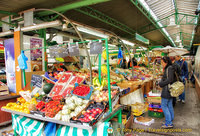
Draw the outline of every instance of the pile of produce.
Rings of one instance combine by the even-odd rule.
[[[24,98],[20,97],[21,98],[17,98],[17,102],[16,103],[14,102],[10,102],[5,106],[2,107],[2,108],[11,110],[19,112],[21,112],[29,114],[31,109],[35,108],[35,106],[37,103],[36,98],[32,98],[31,101],[27,102]]]
[[[84,100],[80,98],[79,98],[76,96],[71,96],[73,97],[69,97],[65,99],[65,106],[64,104],[63,109],[56,114],[55,119],[58,120],[66,121],[68,122],[71,117],[77,116],[77,114],[79,114],[86,106],[88,104],[89,100]]]
[[[91,98],[93,100],[97,102],[108,101],[109,100],[109,96],[107,95],[109,95],[108,90],[104,90],[93,94]],[[113,90],[111,90],[111,99],[119,92],[115,89]]]

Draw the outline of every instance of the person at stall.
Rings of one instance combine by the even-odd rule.
[[[165,116],[165,122],[162,126],[162,128],[173,128],[173,124],[172,122],[174,119],[174,111],[172,103],[173,99],[170,94],[169,90],[168,85],[174,83],[175,81],[175,79],[174,75],[175,75],[173,67],[172,68],[172,63],[169,57],[166,56],[161,59],[161,64],[163,67],[163,71],[164,71],[162,79],[159,83],[159,85],[162,89],[161,98],[161,106]]]
[[[188,67],[187,62],[182,59],[180,55],[176,55],[178,56],[175,56],[176,63],[180,66],[182,79],[183,83],[185,84],[188,79]],[[185,103],[185,88],[184,91],[179,97],[178,101],[181,102],[181,100],[184,105]]]
[[[126,59],[123,59],[123,61],[121,65],[121,68],[126,69],[127,68]]]
[[[137,61],[134,57],[132,58],[133,66],[137,66]],[[131,68],[132,66],[131,60],[129,60],[128,64],[128,68]]]
[[[175,58],[175,56],[170,56],[170,59],[172,63],[172,66],[178,77],[178,78],[181,77],[181,71],[180,66],[176,63]],[[173,97],[173,108],[176,104],[176,97]],[[177,81],[176,75],[174,75],[175,77],[175,81]],[[182,79],[179,79],[179,81],[182,81]]]

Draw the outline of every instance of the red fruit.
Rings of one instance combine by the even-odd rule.
[[[92,113],[91,116],[92,117],[94,118],[96,115],[97,114]]]
[[[87,113],[91,113],[91,110],[87,110]]]
[[[99,113],[96,109],[93,113],[93,114],[97,115]]]

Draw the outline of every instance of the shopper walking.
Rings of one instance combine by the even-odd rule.
[[[178,56],[175,56],[176,63],[179,64],[181,71],[182,80],[185,86],[187,79],[188,81],[188,67],[187,62],[182,59],[181,56],[177,55]],[[177,101],[182,101],[183,105],[185,102],[185,88],[184,91],[179,97],[179,100]]]
[[[174,70],[175,73],[176,71],[177,76],[180,77],[181,78],[181,71],[180,67],[175,61],[175,56],[170,56],[170,59],[172,63],[172,66]],[[173,97],[173,108],[176,104],[176,97]],[[176,77],[175,80],[176,82],[177,80],[177,79]],[[180,80],[183,81],[181,80],[183,79],[179,79],[180,82]],[[176,76],[176,75],[173,76],[177,77]]]
[[[173,83],[175,82],[174,71],[173,66],[172,68],[172,63],[169,57],[163,57],[161,60],[161,64],[163,67],[164,74],[163,75],[162,79],[159,83],[159,86],[162,88],[161,99],[162,97],[161,102],[161,106],[165,116],[165,122],[162,126],[162,128],[173,128],[173,124],[172,122],[174,119],[174,110],[172,104],[173,99],[170,94],[169,90],[168,85]]]

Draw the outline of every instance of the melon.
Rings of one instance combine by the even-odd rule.
[[[51,90],[53,88],[54,84],[50,83],[46,83],[43,87],[43,90],[45,94],[48,94]]]

